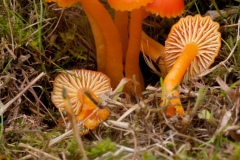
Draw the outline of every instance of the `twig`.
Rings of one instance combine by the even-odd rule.
[[[154,96],[151,96],[147,99],[139,102],[139,104],[136,104],[134,105],[121,116],[117,121],[120,122],[121,121],[127,116],[135,110],[141,107],[140,106],[140,105],[144,105],[144,104],[149,102],[153,100],[154,98]]]
[[[47,108],[42,102],[37,95],[32,86],[31,88],[30,86],[29,90],[32,94],[34,97],[36,101],[37,107],[37,113],[36,113],[38,117],[38,120],[40,115],[39,106],[39,102],[40,104],[40,106],[41,104],[48,113],[52,119],[55,123],[56,125],[57,123],[57,122],[51,113]],[[22,73],[25,78],[26,82],[29,83],[29,80],[24,70],[22,70]]]
[[[60,158],[55,157],[45,152],[44,152],[41,150],[25,144],[24,143],[20,143],[19,146],[24,148],[29,149],[33,151],[39,153],[37,154],[41,154],[48,158],[56,160],[60,160]]]
[[[65,106],[65,109],[71,122],[73,127],[73,131],[77,141],[78,145],[80,148],[80,150],[82,154],[84,160],[87,160],[88,159],[84,149],[81,137],[79,135],[78,128],[76,122],[75,114],[73,112],[69,98],[67,92],[67,90],[63,85],[62,94]]]
[[[30,154],[27,155],[21,158],[18,159],[20,160],[24,160],[32,158],[32,155]]]
[[[177,136],[178,134],[178,136],[193,140],[197,142],[201,143],[201,144],[211,148],[213,148],[215,147],[207,142],[205,142],[201,140],[191,136],[179,133],[178,131],[176,134]]]
[[[59,142],[67,136],[69,136],[73,134],[73,130],[72,129],[68,131],[55,138],[51,140],[50,141],[49,145],[48,146],[50,147],[55,144]]]
[[[59,18],[56,24],[56,25],[52,31],[46,38],[46,39],[52,35],[58,26],[64,12],[64,9],[61,9],[61,13]]]
[[[35,83],[47,73],[41,72],[43,73],[41,73],[33,80],[18,94],[6,104],[0,109],[0,115],[4,115],[2,114],[9,108],[12,103],[13,103],[22,95]]]
[[[59,142],[64,139],[64,138],[73,134],[73,130],[72,129],[55,138],[51,140],[50,139],[49,147]],[[94,111],[93,109],[93,112],[82,121],[76,125],[78,126],[78,127],[82,125],[83,125],[84,122],[99,110],[98,109],[97,107]]]

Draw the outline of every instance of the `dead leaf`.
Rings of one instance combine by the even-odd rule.
[[[237,102],[237,101],[239,97],[236,92],[229,87],[220,77],[217,77],[216,80],[220,86],[222,90],[224,90],[229,97],[229,98],[235,102]]]

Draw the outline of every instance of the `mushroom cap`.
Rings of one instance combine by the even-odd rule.
[[[221,46],[221,35],[219,31],[218,32],[219,27],[220,27],[218,23],[213,21],[210,16],[203,17],[199,15],[189,16],[180,19],[177,23],[173,25],[166,41],[165,42],[165,62],[167,71],[169,71],[180,54],[185,48],[187,44],[193,43],[197,44],[198,48],[198,54],[191,63],[190,67],[187,70],[184,76],[183,81],[185,82],[191,78],[195,78],[201,73],[210,67],[210,66],[214,61],[215,57],[217,56]]]
[[[132,11],[133,9],[137,9],[141,7],[141,6],[145,6],[149,3],[153,1],[154,0],[108,0],[109,5],[114,9],[116,10],[125,11]]]
[[[153,0],[153,2],[152,3],[148,3],[145,9],[153,14],[158,14],[162,17],[166,17],[168,18],[172,17],[176,17],[180,15],[184,12],[184,0]]]
[[[84,90],[87,89],[93,97],[94,98],[98,97],[100,94],[108,92],[111,89],[110,80],[106,75],[100,72],[93,71],[82,69],[78,69],[80,70],[73,70],[65,72],[60,73],[55,79],[53,83],[53,90],[51,94],[51,99],[55,106],[58,108],[62,111],[64,111],[65,107],[62,95],[62,90],[63,86],[66,88],[68,93],[69,99],[73,109],[73,112],[77,115],[81,112],[83,104],[85,103],[92,104],[92,103],[84,93]]]

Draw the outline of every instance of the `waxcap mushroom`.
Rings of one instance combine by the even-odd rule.
[[[169,71],[164,79],[163,84],[163,98],[160,106],[167,106],[166,113],[169,116],[173,116],[177,114],[181,116],[185,115],[180,99],[180,84],[183,80],[185,81],[195,77],[200,73],[207,69],[214,61],[215,57],[217,56],[220,49],[221,43],[221,35],[218,31],[219,27],[219,24],[215,22],[209,17],[202,17],[199,15],[189,16],[182,18],[174,25],[173,25],[166,41],[165,42],[165,60],[166,66]]]
[[[105,93],[110,91],[111,87],[110,83],[110,79],[104,74],[100,72],[83,69],[78,69],[80,70],[73,70],[65,72],[60,73],[55,79],[53,83],[53,90],[51,94],[51,98],[54,105],[62,111],[66,110],[65,109],[65,106],[63,100],[62,94],[62,90],[63,86],[67,89],[70,102],[72,106],[73,112],[77,115],[81,112],[84,100],[85,101],[90,101],[84,93],[84,90],[87,90],[92,93],[98,97],[100,94]]]
[[[176,60],[179,56],[181,52],[185,49],[186,45],[192,43],[196,44],[198,48],[198,52],[196,56],[187,70],[182,81],[185,82],[191,78],[195,78],[201,73],[207,69],[213,63],[216,56],[217,56],[221,46],[221,35],[219,31],[218,32],[219,27],[218,23],[213,21],[210,16],[203,17],[199,15],[194,16],[189,16],[182,18],[174,25],[173,25],[166,41],[165,42],[165,60],[167,72],[171,69]]]
[[[137,9],[141,7],[141,6],[145,6],[149,3],[153,1],[154,0],[108,0],[109,5],[116,10],[123,11],[132,11],[133,9]]]

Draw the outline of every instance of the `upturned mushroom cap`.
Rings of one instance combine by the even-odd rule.
[[[81,113],[76,117],[77,122],[82,122],[80,121],[85,120],[84,122],[84,126],[85,126],[89,129],[95,129],[101,122],[105,121],[110,114],[109,110],[105,109],[99,109],[98,108],[96,105],[92,104],[87,104],[83,105]],[[94,113],[93,113],[96,108],[98,110]]]
[[[162,17],[166,17],[168,18],[172,17],[176,17],[180,15],[184,12],[184,0],[153,0],[153,2],[152,3],[148,3],[145,9],[153,14],[158,14]]]
[[[213,21],[210,16],[202,17],[198,15],[193,16],[189,16],[182,18],[174,25],[173,25],[166,41],[165,42],[165,59],[166,67],[167,71],[169,71],[178,57],[180,53],[184,50],[186,45],[191,43],[195,43],[198,47],[198,54],[191,63],[190,67],[187,70],[182,81],[186,81],[190,79],[195,77],[207,69],[213,63],[216,56],[217,56],[221,46],[221,35],[218,31],[219,27],[219,24]]]
[[[84,120],[84,126],[88,128],[89,129],[95,129],[100,123],[101,122],[107,119],[107,118],[110,114],[109,110],[105,109],[99,109],[83,92],[83,96],[82,102],[83,104],[81,112],[76,116],[77,123],[78,122],[82,122],[80,121]],[[98,99],[94,94],[93,92],[89,91],[90,95],[97,101]]]
[[[60,73],[55,79],[53,83],[53,90],[51,94],[51,98],[54,105],[62,111],[66,110],[65,109],[65,106],[63,101],[62,92],[63,85],[67,90],[70,102],[74,111],[75,115],[77,115],[81,112],[83,103],[90,103],[90,101],[86,95],[84,94],[84,90],[86,89],[90,92],[92,96],[96,95],[97,98],[100,94],[108,92],[111,89],[110,80],[106,75],[100,72],[93,71],[82,69],[78,69],[80,70],[74,70]]]
[[[133,9],[137,9],[141,7],[141,6],[145,6],[149,3],[153,1],[154,0],[108,0],[109,5],[114,9],[116,10],[123,11],[132,11]]]

